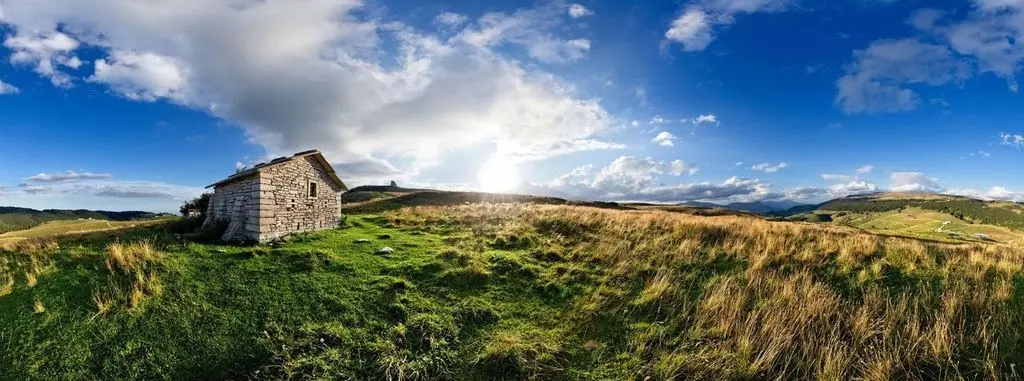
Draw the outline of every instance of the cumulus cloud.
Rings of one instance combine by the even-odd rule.
[[[946,12],[932,9],[920,9],[908,20],[923,36],[896,40],[877,40],[866,49],[854,52],[855,62],[847,66],[846,75],[837,81],[838,94],[835,103],[848,113],[874,113],[903,111],[915,108],[920,101],[918,95],[907,85],[943,85],[949,83],[960,83],[976,74],[991,73],[1005,80],[1010,91],[1016,92],[1020,89],[1014,75],[1024,66],[1024,44],[1019,37],[1024,34],[1024,2],[1013,0],[973,0],[973,8],[962,21],[951,21]]]
[[[580,4],[571,4],[568,11],[569,16],[573,18],[578,18],[588,16],[593,14],[594,12],[588,9]]]
[[[844,182],[831,185],[823,188],[813,187],[800,187],[789,190],[785,192],[785,198],[793,201],[804,202],[816,202],[824,200],[839,198],[854,195],[872,193],[878,190],[877,185],[863,180],[844,178],[842,179],[836,178],[830,180],[840,180]]]
[[[443,36],[403,24],[365,16],[358,1],[314,0],[299,2],[276,0],[247,3],[243,6],[232,0],[183,0],[170,3],[123,0],[5,0],[2,22],[15,33],[5,41],[13,63],[28,65],[60,87],[72,84],[73,69],[81,64],[74,53],[87,48],[101,54],[92,73],[82,77],[109,86],[113,92],[137,101],[167,101],[205,112],[244,128],[251,142],[261,145],[271,156],[318,148],[338,163],[377,160],[431,163],[445,151],[490,144],[503,153],[536,155],[543,148],[563,144],[589,148],[571,142],[592,142],[618,128],[620,123],[595,99],[580,93],[573,85],[537,66],[535,62],[563,64],[586,58],[590,42],[575,34],[584,30],[566,27],[571,20],[563,3],[549,3],[508,13],[488,13]],[[532,61],[505,56],[497,47],[521,48]]]
[[[656,136],[652,140],[652,142],[665,147],[673,147],[674,143],[677,139],[677,137],[670,133],[666,131],[662,131]]]
[[[720,123],[716,115],[712,114],[703,115],[703,114],[692,120],[693,123],[698,125],[706,123],[710,124],[719,125]]]
[[[656,185],[656,176],[661,175],[669,175],[680,176],[684,174],[693,174],[698,171],[698,167],[680,160],[676,160],[671,162],[657,161],[649,157],[645,158],[630,156],[621,156],[596,172],[593,165],[580,166],[569,173],[557,177],[550,182],[541,186],[545,189],[563,193],[581,192],[578,195],[589,195],[596,199],[610,194],[630,194]]]
[[[857,168],[855,171],[856,174],[866,174],[870,173],[874,169],[874,165],[864,165],[864,166]]]
[[[123,96],[133,100],[154,101],[162,98],[174,101],[182,101],[187,99],[187,95],[183,93],[187,82],[185,69],[172,58],[159,55],[151,52],[113,51],[108,58],[95,60],[95,73],[87,80],[109,85],[111,89]]]
[[[916,108],[920,102],[919,95],[904,85],[917,84],[940,85],[951,83],[961,83],[972,76],[970,62],[956,56],[947,46],[927,43],[913,38],[898,40],[881,40],[873,42],[867,49],[854,51],[854,62],[845,66],[845,75],[836,81],[838,92],[835,101],[847,114],[898,112]]]
[[[964,196],[984,200],[1008,201],[1019,202],[1024,202],[1024,192],[1018,191],[1013,191],[1001,186],[993,186],[987,190],[969,189],[952,189],[945,192],[948,194]]]
[[[658,161],[648,158],[644,159],[628,156],[622,156],[603,168],[597,169],[592,165],[581,166],[566,174],[559,176],[547,183],[534,185],[532,190],[537,193],[554,195],[576,199],[626,201],[675,202],[698,200],[723,202],[738,201],[755,201],[774,196],[770,191],[770,185],[756,179],[732,177],[720,183],[705,182],[668,185],[659,183],[656,176],[664,174],[672,175],[695,174],[698,168],[678,160],[671,162]]]
[[[6,83],[1,80],[0,81],[0,95],[9,94],[16,94],[20,92],[19,88],[8,83]]]
[[[39,32],[34,30],[26,32],[19,30],[17,34],[7,37],[3,45],[12,51],[9,61],[13,64],[32,66],[37,73],[48,78],[54,86],[67,87],[71,85],[72,78],[61,69],[64,67],[76,69],[83,63],[72,52],[79,47],[79,42],[65,33],[59,32],[55,27],[50,31]],[[8,17],[6,4],[4,17]],[[0,22],[7,21],[0,18]]]
[[[685,51],[700,51],[705,49],[711,42],[714,38],[712,27],[712,21],[707,13],[700,8],[694,7],[688,9],[681,15],[673,21],[670,27],[665,34],[665,38],[670,41],[680,43]]]
[[[789,166],[790,163],[782,162],[775,164],[765,162],[763,163],[759,163],[752,166],[751,167],[752,170],[765,172],[768,173],[774,173]]]
[[[1002,132],[999,134],[1000,140],[1000,144],[1011,147],[1020,149],[1024,149],[1024,136],[1017,134],[1013,134]]]
[[[1016,92],[1019,88],[1014,76],[1024,61],[1024,45],[1019,38],[1024,31],[1024,3],[1017,1],[974,0],[978,11],[965,21],[938,29],[937,33],[942,37],[947,39],[951,47],[958,53],[975,58],[981,71],[992,73],[1006,80],[1011,91]]]
[[[79,172],[70,170],[65,172],[45,173],[41,173],[27,178],[26,181],[47,183],[76,181],[85,180],[108,179],[112,177],[110,174],[105,173]]]
[[[910,192],[933,193],[938,193],[943,191],[936,178],[930,177],[918,172],[894,172],[890,174],[890,190],[897,192]]]
[[[788,0],[705,0],[691,4],[676,18],[672,22],[669,28],[664,35],[667,43],[679,43],[685,51],[703,51],[715,38],[715,28],[733,24],[737,15],[761,12],[778,12],[788,8],[792,2]]]

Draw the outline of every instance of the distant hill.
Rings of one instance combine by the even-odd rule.
[[[986,201],[959,196],[922,194],[890,193],[878,193],[869,195],[846,197],[829,201],[818,206],[815,210],[826,211],[842,211],[860,213],[881,213],[913,207],[949,214],[967,222],[995,225],[1024,231],[1024,205],[1008,202]]]
[[[75,210],[59,210],[55,209],[39,210],[27,208],[0,206],[0,233],[32,228],[45,222],[63,220],[92,219],[102,220],[125,221],[153,218],[162,215],[156,213],[137,211],[114,212],[110,211]]]
[[[709,208],[723,208],[735,211],[740,211],[757,213],[767,215],[785,215],[789,209],[799,207],[806,207],[806,205],[797,202],[786,200],[780,201],[767,201],[745,202],[738,202],[727,204],[718,204],[706,202],[694,201],[689,201],[678,204],[680,205]]]
[[[784,215],[787,220],[831,223],[859,228],[880,234],[949,241],[987,241],[1008,242],[1021,240],[1024,229],[1024,205],[1010,202],[980,200],[961,196],[908,193],[876,193],[867,195],[850,196],[832,200],[816,205],[800,206],[788,209]]]

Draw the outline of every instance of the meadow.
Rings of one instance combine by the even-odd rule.
[[[57,239],[23,240],[0,256],[0,379],[565,379],[802,379],[841,380],[1020,379],[1018,366],[1024,359],[1024,302],[1024,246],[992,243],[950,244],[876,235],[847,227],[767,220],[743,215],[703,216],[656,210],[616,210],[583,206],[481,203],[452,206],[413,206],[351,211],[342,227],[263,246],[227,246],[184,241],[157,225]]]
[[[19,241],[27,239],[50,238],[63,235],[72,235],[95,232],[118,230],[128,228],[158,224],[169,221],[165,218],[160,219],[149,219],[125,221],[96,220],[90,219],[61,220],[46,222],[28,229],[13,231],[0,234],[0,247],[15,245]]]

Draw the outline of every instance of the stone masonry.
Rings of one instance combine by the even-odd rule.
[[[287,158],[281,158],[235,175],[214,185],[214,192],[207,214],[207,224],[212,224],[216,221],[228,221],[228,226],[221,239],[228,241],[252,241],[265,242],[291,233],[313,231],[337,227],[341,221],[340,196],[346,189],[322,155],[314,150]]]

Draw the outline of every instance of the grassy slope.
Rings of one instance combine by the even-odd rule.
[[[946,213],[912,207],[899,210],[877,213],[847,213],[840,217],[834,217],[833,223],[855,227],[879,234],[899,236],[948,242],[981,242],[986,241],[975,236],[978,233],[987,235],[990,240],[1001,243],[1017,243],[1024,242],[1024,233],[1003,227],[983,224],[971,224]]]
[[[149,220],[121,221],[95,220],[68,220],[50,221],[29,229],[14,231],[0,234],[0,244],[26,239],[51,237],[69,234],[77,234],[100,231],[122,229],[161,223],[166,220],[158,219],[153,219]]]
[[[349,217],[346,228],[300,236],[277,247],[235,247],[176,242],[155,229],[118,234],[120,241],[151,240],[163,256],[153,263],[151,284],[136,306],[122,305],[100,314],[94,299],[125,281],[104,264],[109,237],[89,237],[0,256],[0,379],[223,379],[227,378],[456,379],[561,379],[700,378],[704,379],[793,378],[966,378],[1015,377],[1011,364],[1024,361],[1021,333],[1024,284],[1019,276],[1023,260],[1017,249],[992,246],[945,246],[860,234],[846,229],[765,221],[744,217],[699,217],[656,211],[618,211],[579,207],[510,205],[404,209]],[[373,253],[385,244],[396,250],[387,256]]]

